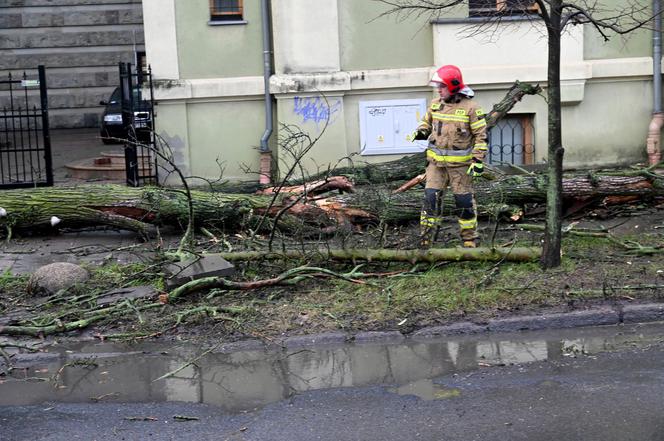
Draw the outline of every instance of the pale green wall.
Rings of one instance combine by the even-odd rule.
[[[197,103],[191,103],[187,104],[188,114],[188,137],[191,162],[191,171],[192,175],[214,178],[218,178],[220,174],[219,168],[215,162],[218,158],[225,168],[222,178],[232,180],[258,180],[258,175],[245,174],[242,170],[242,164],[247,165],[251,170],[259,171],[259,153],[260,139],[264,129],[264,107],[262,99],[255,101],[240,101]]]
[[[284,139],[290,135],[282,128],[282,124],[289,125],[293,131],[301,131],[309,135],[311,139],[320,138],[306,156],[302,159],[301,163],[308,173],[312,174],[321,171],[327,170],[329,166],[334,166],[339,160],[347,155],[347,148],[345,122],[346,121],[345,108],[342,96],[326,95],[327,101],[331,109],[329,123],[325,129],[324,117],[326,105],[320,101],[320,95],[304,95],[296,97],[307,101],[303,104],[308,110],[305,114],[297,112],[295,96],[283,96],[277,98],[277,109],[280,126],[275,136],[279,137],[280,144],[284,144]],[[280,145],[278,149],[279,167],[282,176],[293,163],[292,156]],[[307,145],[306,141],[303,145],[299,145],[295,151]],[[302,177],[299,171],[294,177]],[[320,117],[317,123],[316,116]]]
[[[189,150],[187,133],[188,129],[187,124],[187,105],[183,102],[160,102],[155,120],[155,131],[167,145],[172,154],[175,163],[185,176],[190,174]],[[181,185],[178,176],[173,173],[169,174],[159,169],[160,179],[166,178],[166,184]],[[168,165],[162,163],[161,166],[168,168]]]
[[[235,77],[240,76],[259,76],[263,74],[262,36],[260,6],[260,1],[244,1],[246,24],[209,26],[209,0],[177,0],[175,7],[180,75],[182,79]]]
[[[585,25],[584,34],[584,59],[601,59],[635,57],[646,57],[652,55],[652,32],[647,30],[638,30],[632,33],[623,36],[607,31],[610,40],[606,42],[592,25]],[[626,8],[628,3],[624,0],[601,0],[601,8],[607,11],[605,14],[610,15],[615,14],[615,12]],[[650,5],[651,1],[647,0],[644,5]],[[624,18],[623,23],[628,22]],[[646,11],[646,15],[650,12]]]
[[[652,86],[649,81],[636,81],[618,82],[590,82],[586,84],[584,100],[579,105],[563,107],[563,144],[565,148],[565,158],[566,166],[580,166],[584,167],[600,165],[632,163],[645,159],[645,142],[652,113]]]
[[[347,70],[387,69],[428,66],[433,65],[433,45],[432,28],[427,19],[408,19],[401,22],[396,15],[377,18],[387,7],[383,4],[367,0],[339,0],[339,20],[341,68]]]
[[[589,60],[594,59],[604,59],[634,57],[648,57],[652,56],[652,31],[644,30],[639,30],[624,36],[614,34],[610,34],[610,40],[606,43],[597,31],[588,25],[584,31],[584,58]]]

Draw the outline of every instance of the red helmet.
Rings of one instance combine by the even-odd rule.
[[[465,87],[460,69],[456,66],[452,65],[446,65],[439,68],[434,74],[431,80],[431,83],[435,83],[444,84],[452,94],[458,93],[462,89]]]

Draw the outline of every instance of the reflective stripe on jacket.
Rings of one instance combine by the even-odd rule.
[[[474,156],[482,159],[488,149],[486,129],[487,125],[484,112],[473,100],[462,95],[456,95],[453,102],[448,103],[437,99],[432,100],[426,114],[417,128],[426,132],[429,136],[429,147],[427,151],[427,159],[439,163],[452,163],[449,165],[461,165],[468,164]]]

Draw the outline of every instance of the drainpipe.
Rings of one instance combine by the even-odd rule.
[[[647,152],[650,165],[658,164],[662,159],[660,140],[661,131],[664,126],[664,113],[662,113],[662,77],[661,70],[662,48],[661,32],[662,30],[662,18],[660,12],[661,4],[661,0],[653,0],[653,12],[655,15],[655,27],[653,37],[653,72],[654,96],[653,117],[649,125],[647,144]]]
[[[259,182],[262,184],[269,184],[271,180],[272,156],[268,145],[268,141],[273,131],[273,114],[272,97],[270,93],[269,83],[272,72],[270,39],[271,35],[269,0],[261,0],[262,12],[263,55],[264,65],[265,123],[266,128],[260,143],[260,173]]]

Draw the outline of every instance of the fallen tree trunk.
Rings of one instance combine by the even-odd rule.
[[[489,216],[494,217],[504,215],[511,217],[517,209],[528,203],[544,203],[546,199],[547,180],[545,175],[518,175],[506,177],[495,181],[479,181],[476,185],[476,193],[479,215],[483,217]],[[635,196],[639,198],[658,196],[664,196],[664,175],[660,180],[641,176],[579,176],[563,179],[563,198],[568,205],[577,200],[582,199],[588,204],[601,202],[606,198],[618,196]],[[379,192],[374,186],[369,189],[358,187],[354,193],[333,198],[336,204],[355,208],[373,214],[388,223],[400,223],[418,219],[422,201],[422,191],[412,191],[394,194],[385,189]],[[447,209],[454,207],[453,196],[448,192],[445,196],[444,205]]]
[[[525,262],[538,260],[541,254],[541,248],[531,247],[521,247],[517,248],[442,248],[423,250],[418,249],[412,250],[384,249],[322,249],[316,252],[304,254],[300,251],[263,252],[259,251],[247,252],[219,253],[217,255],[229,261],[276,260],[293,259],[313,256],[325,260],[356,261],[361,260],[371,262],[405,262],[414,264],[422,262],[431,263],[445,261],[502,261]]]
[[[186,195],[182,190],[150,187],[133,188],[116,185],[88,185],[84,186],[8,190],[0,192],[0,206],[6,213],[0,220],[0,227],[4,226],[10,232],[14,229],[52,229],[55,217],[58,227],[78,228],[104,225],[148,234],[156,225],[170,225],[185,229],[188,219],[188,207]],[[280,225],[287,228],[305,223],[316,228],[334,227],[338,224],[360,224],[381,221],[392,223],[410,221],[418,218],[421,204],[421,192],[413,191],[394,195],[388,188],[371,187],[357,187],[354,193],[339,196],[309,200],[304,196],[278,195],[271,206],[272,195],[223,194],[192,191],[194,211],[197,226],[211,227],[222,231],[234,231],[253,226],[259,215],[280,216]],[[568,178],[563,180],[563,197],[569,200],[580,199],[597,201],[609,196],[637,196],[641,197],[664,196],[664,178],[648,176],[602,176],[594,175]],[[520,175],[478,184],[476,194],[481,214],[495,214],[528,203],[546,201],[546,177],[538,175]],[[452,195],[447,195],[446,206],[453,207]]]
[[[8,190],[0,192],[0,206],[6,213],[0,220],[0,224],[9,230],[16,229],[48,230],[54,228],[77,228],[93,226],[107,226],[135,231],[146,234],[157,225],[173,225],[185,228],[188,221],[188,206],[185,192],[177,189],[150,187],[135,188],[118,185],[85,185],[72,187],[45,187],[30,189]],[[198,221],[198,225],[214,225],[219,228],[232,230],[242,228],[253,215],[256,208],[267,206],[268,196],[245,195],[231,195],[196,191],[192,192],[195,217]]]

